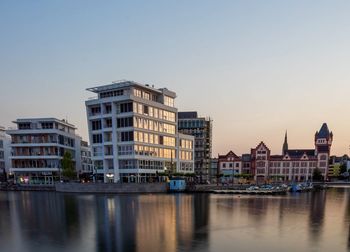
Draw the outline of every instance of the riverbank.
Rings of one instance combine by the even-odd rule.
[[[53,185],[19,185],[21,184],[13,185],[1,185],[0,191],[53,191],[67,193],[94,193],[117,194],[131,194],[154,193],[167,193],[168,191],[167,183],[146,183],[142,184],[132,183],[117,184],[113,183],[57,183]],[[185,192],[192,193],[226,193],[231,192],[238,193],[242,192],[247,194],[246,189],[252,185],[234,184],[236,185],[218,185],[212,184],[210,185],[195,185],[188,187]],[[323,183],[314,183],[314,190],[323,189]],[[329,184],[329,186],[335,186],[341,184]],[[350,186],[350,183],[346,184]]]
[[[135,193],[139,194],[144,193],[167,193],[167,184],[165,183],[134,184],[126,184],[104,183],[57,183],[53,185],[13,185],[1,186],[0,190],[3,191],[53,191],[67,193],[103,193],[126,194]]]
[[[107,183],[58,183],[54,185],[57,192],[85,193],[112,193],[121,194],[138,193],[136,194],[145,193],[167,193],[167,183],[161,183],[136,184],[127,183],[123,184]]]

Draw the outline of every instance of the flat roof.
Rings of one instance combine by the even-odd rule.
[[[42,122],[55,122],[60,123],[73,128],[76,129],[75,125],[69,123],[64,119],[61,120],[56,118],[52,118],[48,117],[49,118],[22,118],[16,119],[16,120],[12,122],[16,124],[20,123],[31,122],[35,121]]]
[[[120,81],[115,81],[110,84],[109,84],[88,88],[85,90],[90,91],[95,93],[99,93],[120,88],[132,86],[137,86],[143,89],[145,89],[161,94],[163,94],[171,96],[176,97],[176,93],[167,89],[168,88],[162,88],[158,89],[148,84],[142,84],[134,81],[122,80],[118,80]]]

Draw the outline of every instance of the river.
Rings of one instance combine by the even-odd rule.
[[[46,252],[131,251],[170,251],[266,251],[271,252],[284,251],[325,251],[329,252],[350,251],[350,188],[331,188],[326,191],[296,194],[289,194],[285,196],[249,196],[202,194],[161,194],[127,195],[69,194],[50,192],[0,192],[0,251],[5,252],[35,252]]]

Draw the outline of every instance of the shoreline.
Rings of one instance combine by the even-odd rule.
[[[0,191],[28,191],[74,193],[80,193],[84,194],[86,193],[109,194],[146,194],[150,193],[154,194],[175,193],[202,193],[225,194],[241,194],[264,195],[271,194],[269,195],[281,194],[281,192],[250,191],[245,190],[252,185],[237,185],[239,184],[225,186],[219,185],[198,185],[184,191],[175,192],[169,192],[167,183],[162,182],[162,183],[129,184],[99,183],[57,183],[53,185],[13,185],[5,187],[4,186],[0,187]],[[323,187],[345,187],[350,186],[350,183],[346,182],[331,182],[327,183],[314,183],[315,188],[310,191],[315,191],[326,188]]]

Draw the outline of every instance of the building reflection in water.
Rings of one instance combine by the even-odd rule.
[[[309,221],[309,231],[311,239],[310,239],[314,244],[318,243],[323,230],[325,212],[326,198],[326,192],[324,189],[323,191],[317,192],[313,192],[309,195],[311,195],[310,200]]]
[[[207,239],[208,233],[206,229],[208,224],[209,212],[209,195],[201,194],[203,195],[151,195],[98,197],[96,206],[96,226],[98,227],[97,236],[97,246],[99,251],[159,251],[196,250],[201,250],[201,246],[207,247]]]
[[[346,226],[348,234],[347,241],[347,246],[350,251],[350,196],[349,191],[345,190],[343,190],[343,199],[345,203],[344,221],[344,225]]]
[[[345,246],[350,249],[350,190],[331,190],[325,191],[283,196],[268,196],[264,197],[198,194],[94,195],[62,194],[58,193],[0,192],[0,237],[1,251],[102,251],[106,252],[119,251],[139,252],[144,251],[226,251],[234,248],[237,251],[251,251],[268,249],[272,252],[280,251],[284,248],[291,248],[305,252],[307,248],[319,251],[329,251],[330,246],[336,247],[335,251],[343,251]]]
[[[89,236],[93,236],[91,226],[90,217],[93,216],[88,205],[80,204],[81,197],[77,197],[77,195],[62,194],[58,194],[47,192],[11,192],[7,194],[7,205],[0,204],[1,211],[6,209],[6,212],[1,212],[0,223],[1,230],[6,230],[8,235],[8,239],[6,243],[0,242],[6,246],[1,248],[1,251],[33,251],[28,248],[42,247],[42,251],[49,251],[53,248],[53,244],[58,247],[64,247],[69,250],[82,249],[94,249],[93,244],[83,241]],[[6,235],[1,235],[0,241],[4,240]],[[6,221],[1,218],[6,216],[8,220]],[[7,228],[2,229],[6,222]],[[10,247],[6,248],[7,244]]]

